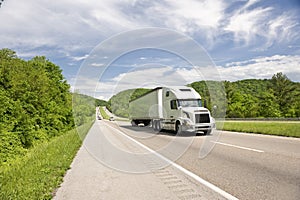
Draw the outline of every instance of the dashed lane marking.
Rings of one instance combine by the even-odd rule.
[[[256,149],[245,147],[240,146],[226,143],[219,142],[215,142],[214,140],[214,142],[212,141],[214,143],[226,146],[228,146],[241,149],[246,150],[252,151],[256,152],[263,153],[264,151]]]

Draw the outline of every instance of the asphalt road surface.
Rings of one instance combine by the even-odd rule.
[[[164,131],[156,134],[150,127],[133,127],[127,122],[96,121],[89,133],[70,170],[67,174],[61,187],[57,193],[55,199],[195,199],[300,199],[300,139],[227,132],[216,132],[209,136],[195,136],[186,132],[178,136],[171,132]]]

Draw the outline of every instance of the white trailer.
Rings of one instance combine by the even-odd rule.
[[[202,132],[205,134],[210,134],[212,130],[215,126],[215,122],[208,109],[203,107],[200,95],[192,88],[184,86],[178,86],[174,87],[158,87],[129,103],[129,115],[132,125],[135,126],[142,123],[146,126],[152,124],[152,126],[155,131],[159,131],[162,129],[175,131],[177,133],[182,131],[197,132],[195,133]]]

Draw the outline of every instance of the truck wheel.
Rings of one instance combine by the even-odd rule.
[[[182,131],[181,126],[179,121],[176,122],[175,130],[176,134],[180,134]]]
[[[161,123],[160,121],[157,121],[157,131],[160,132],[162,130]]]
[[[153,120],[153,126],[152,124],[154,131],[159,132],[161,131],[161,125],[159,120],[155,120],[154,122]]]
[[[203,131],[204,133],[204,135],[210,135],[212,130],[210,129],[211,130],[207,130]]]

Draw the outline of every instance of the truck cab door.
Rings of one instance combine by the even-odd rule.
[[[171,99],[169,99],[164,102],[164,106],[166,113],[166,119],[173,120],[175,120],[177,117],[178,113],[178,109],[177,100]]]
[[[166,91],[164,94],[164,99],[163,104],[164,110],[165,128],[172,130],[174,127],[174,123],[176,122],[176,118],[178,114],[176,113],[178,112],[177,105],[177,101],[175,95],[170,91]]]

